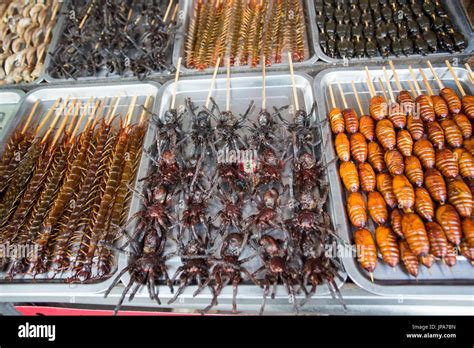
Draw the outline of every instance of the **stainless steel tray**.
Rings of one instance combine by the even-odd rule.
[[[0,93],[0,146],[6,141],[6,137],[10,124],[14,121],[14,117],[17,113],[18,110],[21,105],[21,102],[25,93],[20,90],[1,90]]]
[[[46,71],[50,57],[49,53],[55,45],[55,43],[60,35],[61,26],[60,23],[65,20],[62,18],[65,16],[63,12],[65,11],[67,4],[69,0],[60,0],[62,4],[58,12],[55,25],[52,31],[50,44],[48,46],[45,53],[45,57],[43,59],[43,67],[40,76],[36,79],[29,83],[22,82],[18,84],[9,84],[1,86],[5,86],[13,88],[21,88],[24,86],[38,85],[46,79]]]
[[[467,43],[466,49],[463,52],[455,54],[468,54],[474,52],[474,33],[469,23],[466,13],[463,9],[460,0],[440,0],[444,6],[446,11],[453,23],[454,27],[458,30],[465,36]],[[406,56],[402,54],[399,58],[391,54],[388,58],[378,57],[370,58],[366,57],[360,58],[351,58],[349,63],[364,63],[388,60],[389,59],[396,61],[402,62],[407,59],[413,59],[426,57],[431,58],[451,58],[454,54],[448,52],[444,53],[436,53],[425,56],[418,54]],[[314,23],[315,28],[316,40],[315,49],[318,57],[323,61],[331,63],[339,63],[344,62],[344,59],[330,57],[324,53],[319,42],[319,29],[316,23]],[[314,19],[317,17],[314,9],[314,4],[313,2]]]
[[[101,71],[97,76],[79,77],[77,79],[67,78],[57,78],[52,76],[49,72],[50,68],[53,64],[51,55],[56,49],[61,42],[62,34],[63,31],[66,26],[69,14],[67,12],[69,8],[69,3],[73,0],[64,0],[62,14],[58,20],[55,30],[56,35],[53,36],[45,63],[45,68],[43,76],[44,80],[49,83],[62,83],[66,82],[70,83],[74,81],[87,83],[88,82],[93,82],[110,81],[114,82],[121,81],[135,81],[139,79],[131,73],[126,74],[122,76],[117,74],[111,74],[107,75],[105,71]],[[145,80],[162,77],[171,76],[172,74],[168,71],[160,73],[154,72],[147,76]],[[170,55],[173,51],[170,48]]]
[[[193,0],[180,0],[180,12],[178,17],[178,21],[182,21],[180,29],[175,40],[173,55],[173,63],[176,67],[179,57],[183,59],[180,70],[184,74],[188,75],[203,74],[209,74],[213,72],[214,68],[208,68],[201,72],[196,69],[190,69],[185,66],[185,43],[193,4]],[[306,34],[307,38],[306,43],[309,50],[309,58],[302,62],[294,63],[295,68],[311,65],[317,61],[318,59],[315,48],[319,46],[317,36],[317,28],[315,18],[314,0],[303,0],[306,28]],[[276,69],[288,69],[288,59],[283,56],[283,62],[279,64],[273,64],[272,67],[268,67],[267,70]],[[248,72],[255,69],[248,66],[236,66],[231,68],[234,73]],[[223,67],[218,70],[221,74],[227,69]]]
[[[258,73],[233,75],[231,79],[231,101],[234,114],[244,113],[250,101],[254,100],[257,108],[250,119],[254,119],[255,115],[258,111],[261,104],[261,94],[262,78]],[[269,110],[274,106],[281,106],[290,104],[292,100],[291,80],[290,75],[284,74],[270,73],[266,78],[267,92],[267,106]],[[179,80],[177,86],[176,104],[178,108],[183,105],[185,98],[191,97],[196,106],[204,104],[208,93],[211,79],[207,77],[196,77]],[[313,91],[311,86],[312,78],[305,74],[295,74],[298,98],[301,106],[310,110],[314,100]],[[237,303],[251,304],[258,309],[262,299],[263,290],[254,285],[240,284],[238,292]],[[201,308],[210,303],[212,296],[210,290],[206,289],[194,299],[192,295],[198,286],[187,286],[185,291],[172,306],[180,306],[184,303],[189,304],[204,303]],[[160,93],[160,104],[158,116],[163,117],[164,113],[169,107],[175,81],[171,81],[162,86]],[[213,97],[219,105],[225,105],[226,91],[226,76],[217,76]],[[219,297],[219,304],[231,310],[232,292],[232,286],[226,286]],[[161,285],[159,289],[159,295],[164,307],[171,307],[166,302],[173,296],[167,286]],[[150,160],[146,157],[142,157],[137,179],[147,177]],[[181,264],[179,256],[168,261],[168,271],[171,277]],[[279,285],[275,302],[289,301],[284,287]],[[155,128],[151,123],[145,141],[145,148],[149,147],[154,139]],[[132,200],[131,207],[131,215],[141,210],[141,201],[136,195]],[[125,268],[128,263],[128,255],[122,254],[119,261],[119,269]],[[143,299],[148,297],[147,287],[143,286],[135,296]],[[318,287],[316,296],[327,295],[329,291],[326,286],[322,285]],[[339,289],[346,279],[346,274],[342,270],[339,274],[342,279],[335,279]],[[122,283],[127,284],[131,278],[127,272],[122,278]],[[337,210],[331,209],[330,213],[333,217],[337,215]],[[170,250],[165,250],[165,254],[176,250],[174,244]],[[272,305],[270,297],[267,304]],[[138,192],[143,188],[137,187]]]
[[[37,110],[37,114],[44,116],[56,99],[60,97],[64,99],[68,96],[72,99],[77,99],[85,104],[89,98],[120,97],[117,113],[126,113],[132,97],[137,97],[136,112],[137,116],[147,96],[152,96],[154,100],[151,109],[155,113],[158,105],[157,97],[160,85],[153,82],[136,83],[97,85],[66,86],[56,87],[45,87],[36,89],[28,93],[25,97],[22,105],[18,112],[14,122],[10,125],[8,133],[12,132],[29,113],[36,101],[41,100]],[[30,296],[41,294],[73,295],[73,293],[86,295],[105,291],[113,281],[113,276],[118,263],[118,255],[116,255],[114,269],[107,278],[85,284],[68,284],[64,281],[70,274],[65,274],[52,280],[50,274],[39,276],[33,281],[30,275],[26,275],[22,278],[15,278],[11,281],[5,280],[5,273],[0,273],[0,301],[3,296],[23,296],[25,301]]]
[[[347,273],[356,284],[373,293],[381,295],[414,295],[424,296],[447,295],[472,297],[474,290],[474,274],[472,264],[462,256],[458,256],[457,264],[451,271],[448,266],[437,263],[430,269],[420,266],[420,271],[417,279],[408,275],[404,270],[403,266],[397,266],[395,272],[379,258],[372,283],[367,272],[362,269],[356,259],[351,255],[346,255],[342,259]],[[363,68],[358,69],[329,69],[319,74],[314,82],[320,120],[325,120],[329,111],[333,107],[330,103],[328,86],[332,83],[340,83],[349,107],[353,107],[358,111],[356,100],[350,82],[354,81],[362,102],[364,110],[367,114],[370,97],[366,82],[366,74]],[[353,234],[355,230],[350,223],[345,209],[346,197],[344,188],[338,174],[337,164],[333,163],[329,169],[329,173],[332,201],[337,203],[337,211],[342,212],[335,217],[339,233],[346,243],[353,245]],[[326,148],[326,160],[330,160],[336,157],[333,139],[329,126],[326,122],[323,131],[323,140],[331,139]],[[457,90],[453,79],[447,68],[435,68],[436,72],[445,85]],[[455,68],[456,73],[467,93],[473,92],[472,86],[468,82],[468,75],[465,69]],[[374,80],[380,78],[385,81],[383,71],[378,68],[371,68],[370,73],[377,91],[380,96],[380,85]],[[410,78],[408,69],[399,66],[397,70],[402,85],[409,91],[406,81]],[[440,93],[429,69],[424,69],[425,74],[429,80],[434,93]],[[333,87],[337,105],[342,108],[342,100],[338,92],[338,88]],[[423,89],[423,82],[417,71],[416,74],[418,82]],[[393,82],[392,88],[398,92]],[[389,77],[392,78],[392,74],[389,69]]]

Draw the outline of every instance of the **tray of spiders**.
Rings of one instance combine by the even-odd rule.
[[[60,18],[58,25],[61,34],[53,40],[50,52],[46,60],[46,70],[45,79],[49,82],[58,82],[66,80],[76,80],[83,81],[103,79],[143,79],[170,75],[175,70],[172,64],[172,53],[175,36],[179,26],[177,17],[179,5],[173,1],[156,0],[151,2],[142,0],[138,1],[81,0],[79,1],[68,1],[63,14]]]
[[[42,294],[58,293],[71,295],[75,293],[88,294],[105,291],[113,280],[112,275],[117,269],[118,259],[117,240],[122,236],[120,227],[128,218],[131,196],[128,186],[135,186],[135,179],[142,152],[143,138],[148,126],[148,119],[157,104],[156,99],[160,86],[154,83],[131,83],[126,84],[88,85],[38,88],[27,94],[5,137],[0,158],[0,175],[1,179],[0,196],[0,284],[2,290],[0,296],[27,296],[33,298]]]
[[[51,0],[38,2],[33,1],[7,0],[0,3],[0,41],[2,48],[0,55],[0,85],[40,83],[44,79],[45,67],[44,63],[51,43],[58,35],[57,23],[59,15],[64,5],[60,0]]]
[[[353,253],[343,258],[345,269],[354,282],[366,290],[381,295],[448,296],[471,297],[474,284],[473,262],[474,242],[472,212],[473,204],[472,195],[474,172],[472,125],[474,119],[473,74],[464,68],[453,68],[447,60],[445,66],[433,67],[429,61],[415,68],[411,66],[396,68],[390,60],[390,67],[364,69],[329,70],[317,75],[314,86],[322,86],[317,95],[320,119],[330,119],[323,133],[331,139],[330,156],[337,156],[340,165],[331,168],[330,185],[333,195],[338,195],[346,207],[345,213],[337,216],[336,224],[343,239],[354,246]]]
[[[349,1],[339,0],[326,1],[320,0],[314,0],[317,40],[316,50],[319,57],[323,61],[335,63],[345,60],[368,62],[369,60],[402,57],[438,56],[442,54],[448,55],[457,52],[472,52],[474,48],[474,35],[465,12],[459,0],[406,0],[402,1],[374,0],[353,0]]]
[[[236,312],[238,302],[255,304],[255,312],[263,313],[267,300],[285,304],[296,311],[314,296],[331,294],[334,300],[344,306],[339,290],[346,278],[339,261],[328,253],[328,248],[338,241],[330,220],[334,213],[328,191],[325,163],[320,159],[321,149],[319,126],[315,121],[314,100],[310,77],[304,74],[295,74],[293,84],[289,74],[271,74],[263,78],[258,74],[238,74],[230,76],[230,67],[227,76],[185,78],[168,82],[160,91],[160,108],[146,136],[144,148],[147,154],[142,160],[132,204],[132,217],[126,230],[129,237],[127,253],[120,258],[121,279],[126,287],[115,311],[120,309],[125,298],[148,297],[167,307],[183,305],[204,311],[225,308]]]
[[[20,106],[24,96],[24,92],[20,90],[2,90],[0,93],[0,145],[1,145],[6,133],[9,126],[13,121],[16,114]]]
[[[182,13],[180,17],[183,22],[180,28],[180,35],[177,35],[173,54],[173,63],[178,65],[178,58],[183,57],[182,72],[189,74],[200,72],[210,73],[220,57],[220,66],[224,67],[224,57],[230,57],[234,72],[247,72],[251,69],[261,65],[263,59],[268,67],[278,67],[283,70],[288,68],[287,52],[292,52],[295,67],[310,65],[317,61],[315,46],[316,33],[314,26],[314,8],[311,0],[273,0],[269,1],[235,0],[230,1],[210,0],[199,1],[181,0],[180,5]]]

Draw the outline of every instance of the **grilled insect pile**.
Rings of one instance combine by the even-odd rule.
[[[98,76],[128,76],[132,75],[142,79],[153,73],[175,70],[171,65],[171,56],[172,46],[177,28],[176,21],[178,5],[173,5],[173,1],[132,1],[119,2],[107,0],[82,0],[70,2],[64,27],[58,44],[51,56],[51,64],[47,73],[54,78],[63,79]]]
[[[452,22],[440,0],[383,1],[373,0],[331,1],[314,0],[320,45],[324,53],[331,58],[365,58],[409,55],[420,54],[424,55],[433,53],[448,52],[452,53],[462,51],[466,48],[467,42],[463,35],[455,29]]]
[[[352,225],[360,264],[372,277],[378,263],[377,248],[384,262],[392,268],[403,262],[407,272],[414,277],[419,276],[420,264],[430,269],[435,262],[442,261],[441,267],[452,267],[457,263],[456,251],[472,262],[472,225],[473,198],[471,189],[473,176],[472,169],[473,161],[472,152],[464,145],[471,140],[473,117],[466,114],[472,107],[471,96],[466,95],[450,64],[445,61],[452,74],[461,95],[443,83],[429,62],[432,81],[427,78],[428,71],[419,69],[419,77],[409,65],[411,92],[403,89],[394,66],[390,61],[399,94],[394,93],[387,71],[383,68],[388,94],[382,84],[386,98],[377,95],[367,67],[368,85],[371,96],[370,107],[371,122],[363,121],[367,116],[358,117],[355,110],[348,107],[341,88],[341,96],[345,108],[342,112],[336,106],[333,92],[330,88],[333,106],[329,118],[335,138],[335,147],[340,161],[339,172],[347,193],[347,214]],[[354,83],[351,83],[361,116],[365,113]],[[439,86],[439,95],[435,95],[433,80]],[[365,137],[356,131],[363,128]],[[421,84],[427,89],[424,93]],[[349,118],[342,115],[354,115]]]
[[[120,226],[125,223],[130,196],[129,185],[133,184],[147,123],[147,112],[136,113],[135,108],[137,97],[133,97],[127,113],[122,115],[116,113],[121,98],[83,101],[58,99],[44,115],[39,109],[40,101],[34,104],[30,113],[14,132],[5,146],[1,159],[0,174],[3,179],[0,189],[0,239],[3,245],[19,246],[31,252],[27,254],[2,255],[2,267],[8,278],[13,279],[18,277],[48,279],[58,276],[69,281],[84,282],[107,277],[116,265],[114,244],[120,236]],[[151,97],[145,100],[145,107],[151,103]]]
[[[56,22],[59,10],[62,2],[57,0],[40,1],[42,2],[13,0],[14,1],[3,1],[0,5],[0,43],[3,45],[0,53],[0,84],[28,83],[39,78],[43,71],[43,65],[52,36],[52,32]]]
[[[147,140],[151,147],[146,149],[149,165],[143,178],[138,178],[143,188],[135,193],[142,206],[126,229],[132,254],[124,271],[130,278],[117,309],[129,291],[131,300],[141,286],[147,286],[150,297],[160,303],[157,289],[164,284],[172,287],[170,304],[187,295],[196,296],[204,291],[211,293],[210,304],[202,310],[207,311],[218,305],[221,294],[226,291],[227,286],[232,287],[232,309],[236,312],[239,287],[248,283],[263,288],[262,314],[269,296],[275,298],[277,290],[286,292],[296,311],[315,294],[319,285],[326,284],[334,297],[342,302],[337,286],[340,268],[337,260],[327,256],[327,249],[337,238],[327,211],[328,185],[326,178],[326,164],[318,152],[319,126],[315,121],[314,108],[308,113],[296,104],[294,115],[287,107],[267,109],[264,101],[260,110],[256,110],[253,101],[240,107],[242,114],[232,111],[229,92],[226,107],[213,100],[210,93],[205,106],[196,105],[188,98],[181,99],[184,106],[176,109],[172,100],[170,109],[163,112],[163,117],[155,128],[155,138]],[[173,126],[173,134],[179,135],[179,142],[163,137],[163,129]],[[229,59],[227,65],[229,70],[231,63]]]
[[[308,58],[308,54],[305,19],[303,9],[303,0],[274,0],[270,1],[236,0],[227,1],[213,0],[192,1],[190,22],[187,31],[185,46],[185,67],[192,69],[203,70],[207,68],[214,67],[218,58],[230,57],[232,65],[256,67],[263,63],[267,65],[278,64],[286,57],[286,52],[292,52],[293,60],[299,62]],[[263,54],[265,58],[265,63],[260,61]]]

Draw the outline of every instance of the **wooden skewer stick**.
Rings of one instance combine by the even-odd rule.
[[[428,59],[427,64],[431,72],[437,83],[440,90],[446,87],[444,85],[442,82],[439,78],[434,69],[430,61]]]
[[[352,88],[354,92],[355,96],[358,106],[360,113],[360,115],[364,115],[364,113],[361,101],[359,96],[354,81],[351,81]]]
[[[171,0],[169,3],[169,4],[165,13],[165,16],[163,18],[163,23],[166,23],[167,19],[169,14],[174,1],[175,0]]]
[[[179,81],[180,70],[182,59],[182,57],[179,57],[176,68],[176,74],[174,83],[173,88],[172,98],[171,105],[171,110],[174,110],[175,108],[176,99],[177,89],[178,79]]]
[[[381,78],[379,77],[378,76],[378,80],[381,87],[381,90],[385,100],[386,101],[388,102],[390,100],[385,90],[383,82]]]
[[[171,18],[169,27],[171,27],[171,24],[175,21],[179,8],[179,4],[176,4],[176,5],[174,9],[173,14]]]
[[[338,86],[341,97],[343,102],[344,108],[344,109],[348,109],[348,107],[343,91],[340,83],[338,83]]]
[[[94,128],[99,121],[99,117],[97,115],[97,117],[95,116],[98,108],[101,107],[101,103],[102,105],[102,109],[104,103],[99,99],[98,99],[95,104],[89,116],[86,126],[87,129],[91,123],[91,127]]]
[[[395,79],[397,87],[399,92],[403,90],[403,88],[400,81],[394,65],[392,61],[390,60],[389,59],[389,64],[393,73],[393,75]]]
[[[411,76],[417,93],[416,95],[421,95],[422,93],[421,89],[417,81],[416,75],[415,74],[410,64],[408,67]]]
[[[408,86],[409,84],[410,91],[411,91],[413,96],[416,96],[416,91],[411,81],[409,80],[407,80]]]
[[[77,101],[78,100],[74,100],[71,104],[66,113],[61,123],[59,128],[55,133],[55,135],[50,145],[49,146],[49,151],[51,152],[54,148],[57,142],[62,135],[65,128],[68,120],[74,108]],[[71,123],[73,123],[73,120],[71,120]]]
[[[47,130],[44,136],[43,137],[41,142],[44,143],[46,142],[50,134],[55,127],[57,123],[59,120],[59,118],[64,111],[67,105],[69,100],[69,95],[60,108],[57,112],[53,121]]]
[[[151,105],[151,102],[153,99],[151,95],[147,96],[144,103],[142,112],[139,119],[139,125],[142,125],[144,121],[147,114],[148,114],[150,105]]]
[[[288,56],[290,69],[291,74],[292,86],[294,101],[295,107],[295,111],[296,111],[300,110],[298,98],[297,94],[295,77],[294,73],[294,69],[291,52],[288,52]]]
[[[332,88],[332,84],[333,83],[329,84],[329,90],[331,102],[332,103],[332,107],[333,109],[337,108],[337,106],[335,100],[334,93]]]
[[[76,105],[76,109],[74,113],[70,123],[66,131],[67,134],[71,134],[71,132],[75,124],[74,120],[75,120],[79,117],[80,109],[81,111],[82,102],[78,102]]]
[[[456,74],[449,61],[447,60],[445,60],[445,64],[446,64],[450,72],[453,77],[456,84],[460,92],[462,97],[465,97],[466,95],[465,91],[460,82]]]
[[[206,100],[205,107],[208,108],[209,108],[210,100],[214,87],[218,71],[220,64],[221,57],[218,57],[211,82],[211,84],[208,95]]]
[[[137,96],[133,96],[126,115],[125,117],[125,121],[124,128],[128,126],[133,118],[133,116],[135,109],[136,103],[138,98]]]
[[[81,21],[79,27],[79,29],[82,29],[86,21],[89,16],[92,9],[95,4],[95,0],[93,0],[91,4],[87,10],[85,15]]]
[[[36,137],[48,120],[54,112],[61,100],[59,97],[51,107],[45,116],[37,127],[34,133]],[[69,96],[66,98],[69,99]]]
[[[266,64],[264,63],[262,65],[262,110],[266,110]],[[265,56],[264,54],[262,62],[266,62],[265,61]]]
[[[419,71],[421,76],[422,76],[423,81],[429,96],[430,96],[434,95],[433,91],[426,76],[426,75],[421,67],[419,67]]]
[[[366,65],[365,69],[367,77],[367,83],[371,97],[372,98],[376,96],[375,88],[372,82],[372,79],[368,68]]]
[[[465,63],[465,66],[468,71],[468,74],[471,84],[474,84],[474,74],[469,64],[467,63]]]
[[[33,107],[21,132],[21,134],[24,134],[26,131],[29,125],[34,114],[40,103],[40,100],[37,100],[33,106]]]
[[[391,104],[395,103],[395,99],[393,91],[391,85],[389,77],[385,65],[383,68],[383,72],[385,77],[388,89],[389,90],[390,100],[393,103]]]
[[[230,107],[231,101],[230,103],[231,91],[231,62],[230,58],[227,58],[227,72],[226,91],[226,110],[230,112]]]
[[[112,104],[111,104],[109,112],[110,112],[107,118],[107,124],[109,124],[109,126],[117,113],[117,110],[119,105],[120,97],[117,97],[116,101],[113,107],[112,108]]]
[[[92,96],[88,101],[84,107],[81,115],[79,120],[76,124],[70,136],[70,137],[69,141],[72,142],[79,129],[79,128],[87,114],[87,111],[89,107],[90,102],[92,101]],[[87,129],[89,125],[89,122],[90,118],[89,118],[85,125],[84,129]]]
[[[369,273],[371,280],[371,282],[374,283],[374,276],[372,272]]]

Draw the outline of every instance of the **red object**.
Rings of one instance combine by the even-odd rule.
[[[66,308],[55,307],[39,306],[15,306],[15,309],[25,316],[35,316],[39,315],[44,316],[109,316],[113,315],[113,310],[98,310],[88,309]],[[199,315],[198,313],[194,314],[186,314],[166,312],[159,312],[137,311],[119,311],[118,316],[168,316]]]

